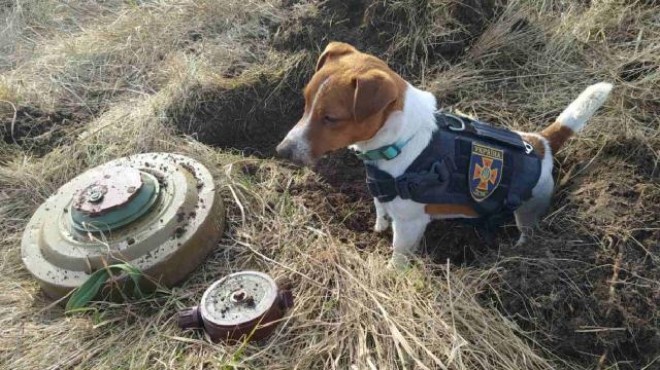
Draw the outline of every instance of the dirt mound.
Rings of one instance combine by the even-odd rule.
[[[19,106],[14,110],[6,110],[0,111],[0,133],[4,142],[10,144],[15,144],[35,155],[43,156],[55,147],[72,143],[75,138],[74,132],[76,128],[80,128],[89,117],[88,114],[75,113],[68,111],[46,111],[30,106]]]
[[[580,163],[573,158],[559,158],[569,170],[559,174],[559,187],[553,208],[533,242],[522,248],[504,248],[481,257],[479,263],[484,265],[497,264],[501,278],[489,299],[527,330],[538,332],[556,352],[577,358],[591,357],[602,362],[615,358],[633,368],[641,365],[640,358],[649,359],[660,347],[660,331],[658,325],[660,302],[660,266],[658,257],[660,232],[654,225],[660,224],[657,207],[660,196],[660,189],[657,185],[657,156],[638,137],[614,136],[606,141],[598,153],[592,151],[587,153],[574,142],[572,153],[585,161]]]
[[[280,25],[271,42],[277,49],[286,51],[320,50],[330,41],[343,41],[353,44],[361,50],[373,53],[387,59],[393,67],[412,79],[418,79],[424,67],[451,61],[457,61],[467,48],[485,28],[487,24],[501,12],[502,8],[495,0],[481,1],[412,0],[398,1],[385,1],[363,0],[339,1],[332,0],[321,2],[317,7],[312,3],[301,1],[289,1],[285,3],[292,9],[292,16]]]

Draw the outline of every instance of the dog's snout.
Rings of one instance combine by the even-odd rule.
[[[279,157],[286,159],[299,165],[311,165],[314,161],[311,157],[310,143],[306,136],[306,126],[302,124],[298,123],[287,135],[276,148],[276,151]]]
[[[299,165],[303,166],[307,165],[309,166],[313,165],[314,161],[309,155],[307,148],[298,141],[289,139],[287,138],[280,143],[276,148],[277,155],[282,158]]]
[[[285,159],[292,159],[294,150],[294,147],[290,141],[286,140],[283,140],[276,148],[277,155]]]

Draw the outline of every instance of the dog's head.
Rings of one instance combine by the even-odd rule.
[[[305,108],[303,116],[277,147],[277,152],[281,156],[301,164],[312,165],[326,153],[363,141],[371,139],[383,125],[392,111],[401,110],[406,87],[406,82],[388,67],[386,63],[376,57],[360,52],[349,44],[332,42],[326,48],[318,60],[315,73],[304,90]]]

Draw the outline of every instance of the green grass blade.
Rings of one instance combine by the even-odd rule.
[[[68,313],[74,310],[80,309],[86,306],[98,293],[110,276],[109,269],[102,269],[93,273],[81,286],[76,289],[69,299],[66,306],[66,312]]]
[[[124,273],[134,282],[135,290],[141,297],[143,295],[139,287],[139,282],[143,273],[139,269],[129,264],[114,264],[95,272],[79,287],[74,291],[66,305],[66,312],[69,313],[79,312],[83,308],[99,293],[103,286],[111,276],[120,273]]]

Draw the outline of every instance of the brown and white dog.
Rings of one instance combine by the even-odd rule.
[[[315,73],[304,90],[305,108],[303,116],[277,147],[278,154],[300,164],[312,165],[326,153],[346,147],[364,152],[397,142],[403,139],[412,138],[395,159],[374,161],[377,167],[395,177],[401,176],[428,144],[437,127],[434,116],[437,109],[435,97],[431,93],[415,88],[392,70],[382,60],[359,51],[349,44],[332,42],[327,47],[318,60]],[[604,102],[612,88],[610,83],[599,83],[589,87],[561,113],[554,123],[538,133],[517,133],[533,145],[536,153],[542,158],[541,174],[532,191],[532,196],[515,211],[515,219],[521,235],[517,245],[525,242],[529,232],[549,206],[554,186],[552,175],[554,153],[575,133],[581,130],[587,121]],[[376,217],[375,232],[387,230],[392,220],[393,234],[393,253],[391,264],[398,267],[405,266],[422,239],[427,224],[433,219],[478,217],[471,207],[436,204],[423,204],[397,197],[392,202],[382,203],[375,199]]]

